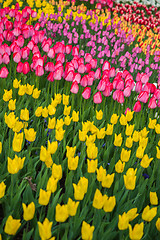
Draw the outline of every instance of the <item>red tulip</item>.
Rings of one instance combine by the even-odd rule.
[[[86,87],[82,93],[83,98],[88,99],[90,98],[91,92],[91,88],[90,87]]]
[[[101,92],[98,92],[94,94],[93,99],[94,103],[98,104],[102,102],[102,99]]]
[[[58,53],[56,59],[56,61],[59,61],[63,63],[65,62],[65,55],[62,53]]]

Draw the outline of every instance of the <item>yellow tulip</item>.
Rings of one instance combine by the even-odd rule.
[[[151,210],[148,204],[144,209],[142,213],[142,218],[143,220],[148,222],[152,221],[152,220],[157,214],[157,207],[151,208]]]
[[[55,220],[58,222],[65,222],[69,216],[68,210],[68,206],[66,205],[62,205],[62,206],[59,204],[57,204],[56,207]]]
[[[23,218],[25,221],[29,221],[29,220],[33,219],[35,212],[35,206],[34,202],[31,202],[27,207],[26,204],[22,203],[23,211]]]
[[[89,224],[84,221],[83,221],[81,230],[82,238],[84,240],[92,240],[93,236],[93,234],[95,227],[94,226],[90,226]]]
[[[158,205],[158,200],[157,193],[155,192],[150,192],[150,203],[153,205]]]
[[[38,201],[40,205],[48,205],[50,199],[51,193],[51,191],[46,191],[42,189],[40,189],[39,198],[39,200]]]
[[[12,219],[14,218],[10,215],[7,219],[6,223],[5,224],[4,232],[7,234],[11,235],[15,235],[21,225],[20,220],[21,219]]]
[[[39,222],[37,222],[39,231],[39,234],[42,240],[46,239],[50,239],[52,234],[51,233],[52,224],[54,223],[50,222],[46,217],[43,223]]]
[[[144,223],[143,222],[139,224],[136,224],[133,229],[132,228],[132,227],[129,223],[129,236],[131,240],[136,240],[134,239],[139,240],[141,239],[143,235]]]

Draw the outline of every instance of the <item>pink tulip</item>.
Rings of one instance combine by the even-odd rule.
[[[147,102],[149,98],[149,93],[145,91],[141,91],[140,94],[139,94],[137,99],[139,99],[137,100],[144,103],[148,103]]]
[[[56,54],[59,53],[65,53],[65,45],[63,43],[59,42],[58,42],[54,45],[54,49]]]
[[[90,53],[86,53],[85,56],[85,61],[86,63],[90,63],[90,62],[92,59],[92,55]]]
[[[79,65],[77,71],[82,74],[85,72],[85,65],[83,63]]]
[[[70,54],[72,49],[72,45],[67,45],[66,44],[65,49],[66,54]]]
[[[30,53],[30,49],[29,48],[25,46],[25,47],[21,49],[21,57],[24,59],[28,59]]]
[[[85,69],[86,73],[89,73],[90,72],[92,67],[90,63],[87,63],[86,65],[85,63],[85,67],[86,71]]]
[[[127,70],[124,70],[122,74],[122,78],[124,78],[124,80],[129,73]]]
[[[6,67],[2,67],[0,71],[0,78],[7,78],[7,77],[9,73],[7,68]]]
[[[89,87],[85,87],[84,91],[82,93],[83,98],[88,99],[90,98],[91,92],[91,88]]]
[[[42,66],[38,65],[36,68],[35,72],[36,76],[42,76],[44,74],[44,70]]]
[[[4,64],[8,64],[10,61],[10,59],[8,53],[4,53],[2,57],[2,61]]]
[[[148,108],[149,108],[153,109],[157,107],[156,99],[153,97],[149,100]]]
[[[47,55],[49,58],[54,58],[55,57],[55,53],[54,48],[50,48]]]
[[[48,76],[47,75],[47,80],[51,82],[55,81],[54,80],[53,76],[53,72],[50,72]]]
[[[109,71],[109,77],[115,77],[116,71],[115,73],[115,68],[113,66]]]
[[[133,109],[134,112],[140,112],[141,110],[141,103],[138,101],[137,101],[134,106]]]
[[[23,47],[24,43],[24,39],[22,35],[19,35],[17,40],[16,41],[17,45],[21,48]]]
[[[139,93],[142,91],[142,82],[141,81],[137,81],[136,83],[135,90],[138,94]]]
[[[141,82],[144,84],[148,82],[149,78],[149,77],[146,73],[142,73],[141,76]]]
[[[54,79],[57,80],[61,80],[63,73],[63,66],[59,66],[59,67],[55,69],[54,74]]]
[[[30,43],[27,44],[27,47],[31,50],[32,50],[34,46],[34,42],[32,40],[28,42]]]
[[[91,59],[90,62],[92,69],[95,69],[97,66],[97,59]]]
[[[77,55],[78,57],[79,52],[79,48],[75,46],[73,46],[72,51],[72,55],[75,56]]]
[[[132,91],[135,85],[134,80],[130,79],[125,82],[125,87],[130,87],[130,88]]]
[[[78,69],[78,63],[76,59],[74,59],[70,62],[72,63],[74,68],[77,69]]]
[[[111,69],[110,68],[110,63],[107,61],[106,60],[103,64],[102,69],[102,71],[107,70]]]
[[[59,61],[63,63],[65,62],[65,55],[62,53],[58,53],[56,59],[56,61]]]
[[[23,71],[23,63],[22,62],[18,62],[17,68],[16,71],[20,73]]]
[[[89,75],[88,76],[88,86],[92,86],[93,85],[94,77]]]
[[[106,87],[107,82],[105,81],[107,80],[101,79],[99,82],[98,87],[97,85],[97,90],[100,91],[104,91]]]
[[[160,89],[155,89],[155,91],[153,95],[153,97],[159,100],[160,98]]]
[[[72,70],[68,72],[65,78],[66,81],[68,81],[72,82],[74,78],[74,71]]]
[[[117,101],[122,104],[123,102],[124,104],[124,95],[123,91],[119,91],[118,93],[118,97]]]
[[[21,30],[18,26],[16,29],[15,27],[12,31],[12,33],[15,34],[13,35],[17,37],[21,34]]]
[[[109,82],[106,83],[106,86],[105,90],[101,93],[103,93],[103,95],[107,97],[111,95],[113,88],[113,84]]]
[[[73,82],[76,81],[78,83],[80,83],[81,79],[81,75],[78,73],[74,73],[74,77]]]
[[[47,43],[46,42],[42,48],[44,52],[48,53],[49,49],[49,44]]]
[[[23,74],[27,74],[30,70],[30,66],[28,62],[25,62],[23,65],[23,71],[22,69],[23,73]]]
[[[79,87],[77,82],[75,81],[74,81],[71,86],[71,87],[70,91],[75,94],[77,94],[79,90]]]
[[[121,90],[125,89],[124,88],[124,82],[121,78],[120,80],[117,80],[116,89]]]
[[[131,94],[131,89],[128,85],[127,87],[125,87],[123,92],[125,97],[129,97]]]
[[[37,32],[40,28],[40,23],[36,23],[34,27],[34,28]]]
[[[95,73],[94,78],[95,79],[100,79],[101,75],[101,69],[99,68],[98,67]]]
[[[45,71],[49,72],[53,72],[54,70],[54,66],[53,62],[49,62],[45,65],[45,69],[44,67]]]
[[[94,94],[93,99],[94,103],[98,104],[102,102],[102,99],[101,92],[98,92]]]
[[[87,87],[88,83],[88,76],[86,75],[82,77],[80,83],[81,86],[86,87]]]

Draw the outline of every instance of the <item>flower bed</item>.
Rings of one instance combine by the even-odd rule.
[[[159,173],[160,145],[159,136],[160,132],[159,113],[160,100],[159,77],[159,49],[155,50],[153,56],[150,51],[150,44],[143,51],[141,46],[137,46],[138,38],[132,31],[125,31],[125,22],[116,15],[112,19],[110,9],[98,16],[101,10],[92,11],[67,9],[64,5],[56,7],[36,1],[32,8],[26,5],[21,12],[17,3],[14,8],[9,8],[5,1],[6,7],[0,10],[0,77],[1,81],[0,120],[2,130],[0,134],[0,164],[1,168],[0,183],[0,238],[5,239],[112,239],[158,239],[160,228],[159,199]],[[43,14],[40,6],[44,5]]]

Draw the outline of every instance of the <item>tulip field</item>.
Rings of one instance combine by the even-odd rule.
[[[43,0],[0,0],[0,137],[0,240],[98,240],[156,240],[160,239],[160,97],[160,9],[155,6],[149,6],[136,2],[132,4],[117,3],[111,0],[93,0],[87,1],[73,0],[69,1]]]

